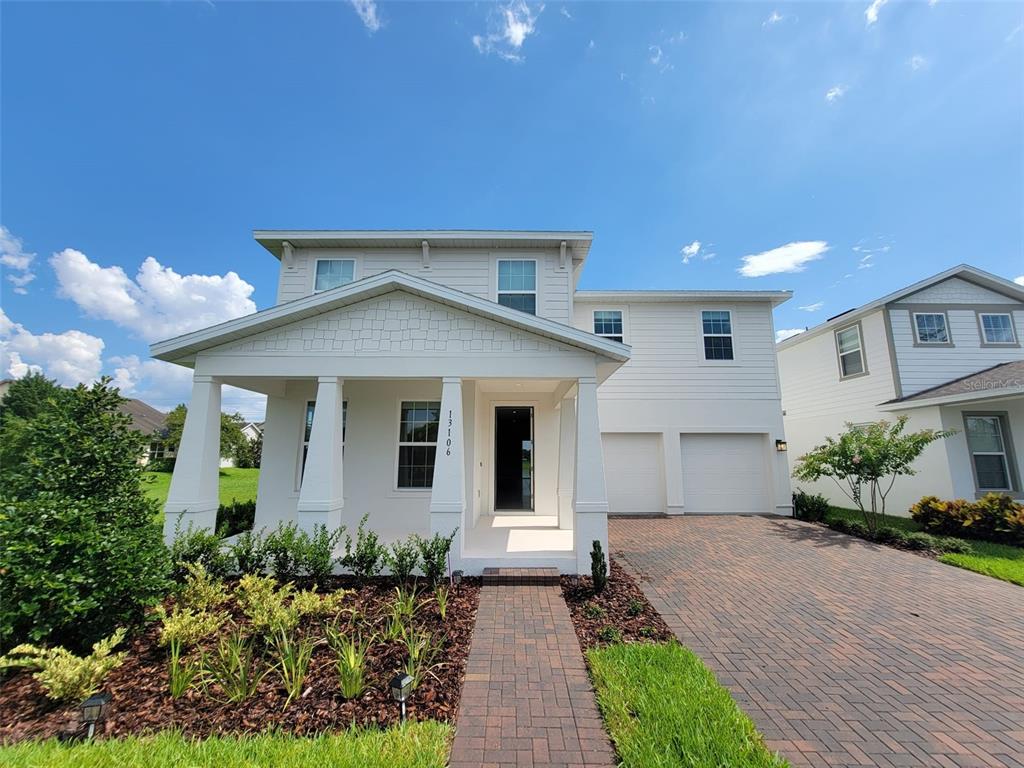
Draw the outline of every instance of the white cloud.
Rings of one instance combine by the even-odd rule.
[[[700,240],[695,240],[691,243],[683,246],[680,250],[683,264],[689,264],[691,260],[698,257],[702,260],[706,261],[714,258],[717,254],[708,249],[714,245],[712,243],[702,244]]]
[[[769,27],[774,25],[784,20],[785,17],[778,12],[777,10],[773,10],[772,12],[762,24],[763,27]]]
[[[1006,36],[1005,41],[1006,43],[1010,43],[1014,38],[1024,30],[1024,24],[1019,24]]]
[[[154,341],[174,336],[255,312],[256,307],[250,297],[255,289],[232,271],[222,275],[180,275],[151,257],[145,259],[133,281],[119,266],[101,267],[78,250],[66,249],[51,256],[50,262],[56,273],[60,295],[70,299],[89,315],[112,321],[130,330],[145,341]]]
[[[804,329],[780,329],[775,332],[775,341],[778,343],[784,340],[804,332]]]
[[[868,26],[872,25],[878,21],[879,10],[883,6],[887,4],[888,0],[874,0],[865,11],[866,22]]]
[[[1013,282],[1019,285],[1024,286],[1024,275],[1022,275],[1015,278],[1014,278]]]
[[[743,264],[738,271],[743,277],[757,277],[781,273],[800,272],[804,270],[806,263],[822,258],[823,254],[830,249],[826,241],[798,241],[756,254],[742,257]]]
[[[19,378],[31,372],[41,372],[67,386],[91,382],[100,377],[104,340],[78,330],[70,330],[57,334],[52,333],[34,334],[8,318],[0,308],[0,375]]]
[[[573,17],[569,10],[565,6],[561,6],[560,11],[561,15],[572,21]]]
[[[382,27],[383,23],[378,13],[377,6],[375,0],[350,0],[351,4],[366,28],[371,34],[377,31]]]
[[[0,265],[12,271],[6,277],[14,286],[13,291],[18,294],[26,294],[28,284],[35,279],[35,275],[30,268],[37,254],[25,251],[21,239],[15,236],[5,227],[0,224]]]
[[[649,60],[651,64],[656,65],[661,61],[663,53],[662,48],[656,44],[651,44],[648,48],[650,55]]]
[[[814,312],[818,311],[823,308],[825,302],[819,301],[808,305],[800,306],[799,305],[798,309],[808,312]]]
[[[825,96],[826,102],[833,103],[843,96],[846,92],[846,86],[842,85],[835,85],[826,92]]]
[[[591,39],[588,44],[588,49],[594,49],[596,46],[595,40]]]
[[[915,55],[910,58],[908,63],[913,71],[919,71],[927,68],[930,62],[923,55]]]
[[[520,52],[527,38],[535,33],[537,20],[545,5],[539,4],[532,8],[523,0],[512,0],[506,5],[499,5],[490,12],[488,22],[489,32],[485,35],[474,35],[471,40],[477,51],[484,55],[493,53],[506,61],[521,62],[525,58]]]

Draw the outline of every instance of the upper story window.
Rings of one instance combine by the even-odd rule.
[[[731,312],[727,310],[706,310],[701,312],[704,350],[705,360],[734,360],[734,355],[731,316]]]
[[[1007,313],[979,313],[979,320],[984,344],[1013,344],[1017,343],[1011,315]]]
[[[607,338],[613,341],[623,342],[623,313],[619,310],[596,310],[594,313],[594,334]]]
[[[438,430],[440,417],[440,401],[402,401],[400,408],[400,420],[398,444],[397,489],[416,489],[432,487]]]
[[[914,313],[914,325],[917,344],[949,344],[950,340],[947,328],[946,315],[942,313]]]
[[[537,262],[533,260],[498,260],[497,265],[498,275],[497,298],[499,304],[531,314],[536,314],[537,295]]]
[[[351,259],[317,259],[315,270],[314,292],[325,291],[354,281],[355,260]]]
[[[836,331],[836,340],[840,366],[841,378],[853,376],[865,373],[865,368],[862,342],[859,324]]]
[[[313,401],[307,401],[305,415],[300,472],[300,478],[304,470],[312,429],[316,403]],[[346,430],[347,432],[347,401],[343,401],[342,406],[342,428],[341,443],[344,452]]]

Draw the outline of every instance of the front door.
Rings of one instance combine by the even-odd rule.
[[[501,406],[495,408],[495,510],[533,510],[533,469],[534,465],[533,446],[533,406]]]

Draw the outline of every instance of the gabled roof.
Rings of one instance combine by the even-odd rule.
[[[792,297],[792,291],[786,290],[587,290],[575,292],[575,300],[589,302],[595,301],[648,302],[700,301],[754,302],[769,301],[775,307]]]
[[[1024,302],[1024,287],[1004,278],[966,264],[961,264],[882,297],[876,300],[831,318],[823,323],[782,341],[777,344],[777,349],[786,349],[830,329],[851,324],[862,317],[937,283],[956,277]]]
[[[118,410],[132,418],[132,425],[134,429],[148,436],[161,431],[165,428],[166,414],[138,399],[127,399],[119,406]]]
[[[879,406],[884,410],[897,410],[970,401],[1024,396],[1024,360],[1002,363],[965,376],[954,379],[908,396],[884,402]]]
[[[150,348],[151,355],[158,359],[189,366],[198,352],[394,291],[402,291],[482,317],[600,355],[617,362],[626,362],[630,357],[630,347],[549,319],[532,315],[396,270],[389,271],[325,291],[286,302],[252,314],[170,339],[154,343]]]

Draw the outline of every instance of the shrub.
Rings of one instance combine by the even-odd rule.
[[[217,632],[229,618],[226,612],[214,613],[207,611],[175,606],[172,613],[168,614],[161,605],[156,612],[162,623],[159,645],[166,646],[176,645],[180,648],[188,648],[196,645],[200,640]]]
[[[408,581],[420,561],[419,552],[415,538],[410,537],[402,541],[392,543],[390,550],[385,552],[383,556],[385,564],[395,578],[401,583]]]
[[[229,550],[235,571],[240,574],[260,574],[264,571],[267,561],[266,541],[262,533],[249,530],[241,533]]]
[[[263,679],[271,670],[265,665],[254,651],[251,639],[246,637],[239,628],[235,631],[220,638],[216,648],[212,653],[202,653],[202,672],[205,682],[218,685],[225,700],[231,703],[241,702],[253,695]]]
[[[443,649],[441,645],[436,642],[432,634],[424,630],[420,630],[410,627],[402,636],[406,652],[406,662],[403,670],[413,679],[413,687],[418,688],[426,674],[434,674],[433,670],[442,665],[437,661]]]
[[[423,574],[431,584],[437,585],[447,572],[449,553],[458,529],[455,529],[448,537],[436,532],[429,540],[416,536],[416,543],[419,553]]]
[[[252,529],[254,525],[256,506],[255,500],[243,501],[232,499],[231,503],[226,505],[220,505],[217,512],[215,528],[220,537],[225,538]]]
[[[974,552],[973,547],[965,540],[953,537],[939,537],[937,540],[937,548],[941,553],[964,554],[969,554]]]
[[[358,579],[363,580],[379,573],[386,550],[380,543],[376,533],[365,528],[369,515],[362,516],[357,528],[356,537],[354,543],[351,536],[346,534],[345,551],[343,556],[339,561],[341,565],[351,571]]]
[[[605,626],[598,631],[597,635],[599,640],[609,643],[614,643],[621,642],[622,636],[620,630],[612,626]]]
[[[820,522],[825,520],[830,509],[829,501],[820,494],[809,494],[801,490],[797,490],[792,497],[794,516],[802,520],[814,522]]]
[[[867,526],[862,522],[849,520],[842,518],[838,518],[829,522],[829,526],[835,530],[854,536],[862,538],[871,538],[871,533]]]
[[[1004,494],[989,493],[980,500],[970,502],[962,499],[943,501],[934,496],[926,496],[910,508],[911,516],[929,532],[946,535],[973,538],[1014,545],[1024,545],[1024,506]]]
[[[0,669],[8,667],[20,667],[38,670],[32,675],[43,687],[49,699],[61,702],[78,702],[95,693],[106,674],[123,662],[125,653],[114,654],[113,650],[124,639],[126,631],[122,628],[115,631],[112,635],[93,644],[91,654],[79,657],[62,647],[43,648],[26,644],[13,648],[8,655],[0,659]]]
[[[184,582],[188,575],[188,565],[199,564],[213,577],[223,579],[230,572],[232,564],[230,555],[224,550],[222,541],[216,534],[204,528],[197,528],[190,522],[185,530],[181,530],[183,515],[176,521],[174,539],[170,548],[170,557],[172,566],[171,575],[173,580],[178,583]]]
[[[222,581],[211,576],[200,562],[184,564],[188,574],[184,585],[179,592],[178,598],[183,607],[204,611],[227,600],[229,595]]]
[[[596,619],[605,616],[607,612],[603,606],[596,602],[591,601],[586,603],[583,609],[584,616],[591,619]]]
[[[627,615],[634,617],[641,615],[644,610],[644,604],[636,599],[631,599],[627,608]]]
[[[265,547],[271,572],[278,581],[283,583],[295,581],[301,573],[308,544],[308,537],[306,533],[299,530],[294,522],[285,523],[281,522],[276,529],[267,536],[265,543]]]
[[[876,531],[875,540],[879,542],[896,546],[906,546],[907,532],[900,529],[889,527],[881,527]]]
[[[337,657],[336,663],[340,688],[343,698],[350,699],[359,697],[366,689],[367,656],[373,637],[364,641],[358,633],[346,634],[337,624],[327,628],[327,641]]]
[[[937,538],[925,532],[909,532],[906,538],[908,548],[921,551],[930,550],[938,550]]]
[[[307,538],[300,559],[302,571],[315,583],[322,585],[332,573],[335,562],[334,549],[341,537],[343,529],[338,529],[330,533],[325,525],[316,525],[312,535]]]
[[[285,708],[296,698],[302,694],[305,679],[308,671],[313,649],[313,641],[309,638],[299,638],[288,632],[280,631],[274,635],[273,648],[278,660],[276,667],[280,675],[282,684],[287,694]]]
[[[591,556],[591,569],[594,592],[600,594],[604,589],[607,583],[607,566],[601,544],[599,540],[593,540]]]

